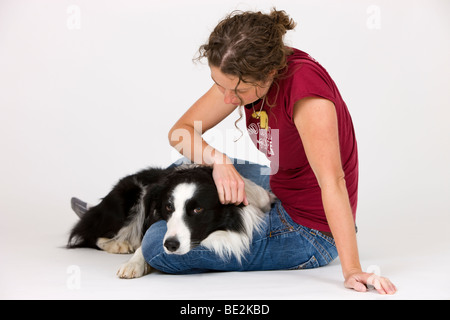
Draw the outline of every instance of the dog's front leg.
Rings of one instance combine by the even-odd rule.
[[[119,270],[118,269],[117,275],[121,278],[129,279],[141,277],[149,273],[150,273],[151,269],[150,265],[146,262],[144,256],[143,257],[141,246],[135,252],[131,259],[127,263],[123,264]]]

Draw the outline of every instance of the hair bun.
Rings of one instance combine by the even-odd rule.
[[[274,8],[273,8],[269,15],[275,25],[277,25],[283,28],[284,29],[283,34],[290,30],[294,29],[296,25],[295,21],[288,16],[285,11],[281,10],[279,10],[279,11]]]

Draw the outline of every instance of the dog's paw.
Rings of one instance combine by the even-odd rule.
[[[133,278],[137,278],[147,274],[151,271],[151,267],[145,260],[144,255],[143,257],[141,246],[136,251],[131,259],[127,263],[123,264],[119,270],[118,269],[117,275],[121,278],[129,279]]]
[[[127,241],[123,241],[121,242],[113,239],[103,238],[98,238],[96,245],[101,249],[109,253],[120,254],[127,254],[132,253],[135,251],[132,245]]]
[[[123,279],[127,279],[138,278],[143,276],[148,273],[147,267],[148,267],[146,263],[145,262],[129,261],[121,266],[117,273],[117,276]]]

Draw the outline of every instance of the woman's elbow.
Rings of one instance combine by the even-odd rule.
[[[180,142],[192,141],[193,132],[193,128],[187,125],[181,125],[177,123],[169,130],[168,135],[169,144],[173,147],[175,147],[179,146]]]
[[[345,173],[342,170],[341,172],[337,172],[333,174],[328,175],[318,178],[318,182],[319,186],[322,190],[324,189],[328,189],[332,188],[333,189],[337,188],[346,187]]]

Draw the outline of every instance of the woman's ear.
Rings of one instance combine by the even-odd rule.
[[[265,85],[271,85],[274,79],[278,72],[278,70],[274,69],[271,71],[270,71],[267,77]]]
[[[268,76],[272,81],[273,79],[278,72],[276,69],[273,69],[273,70],[269,72]]]

